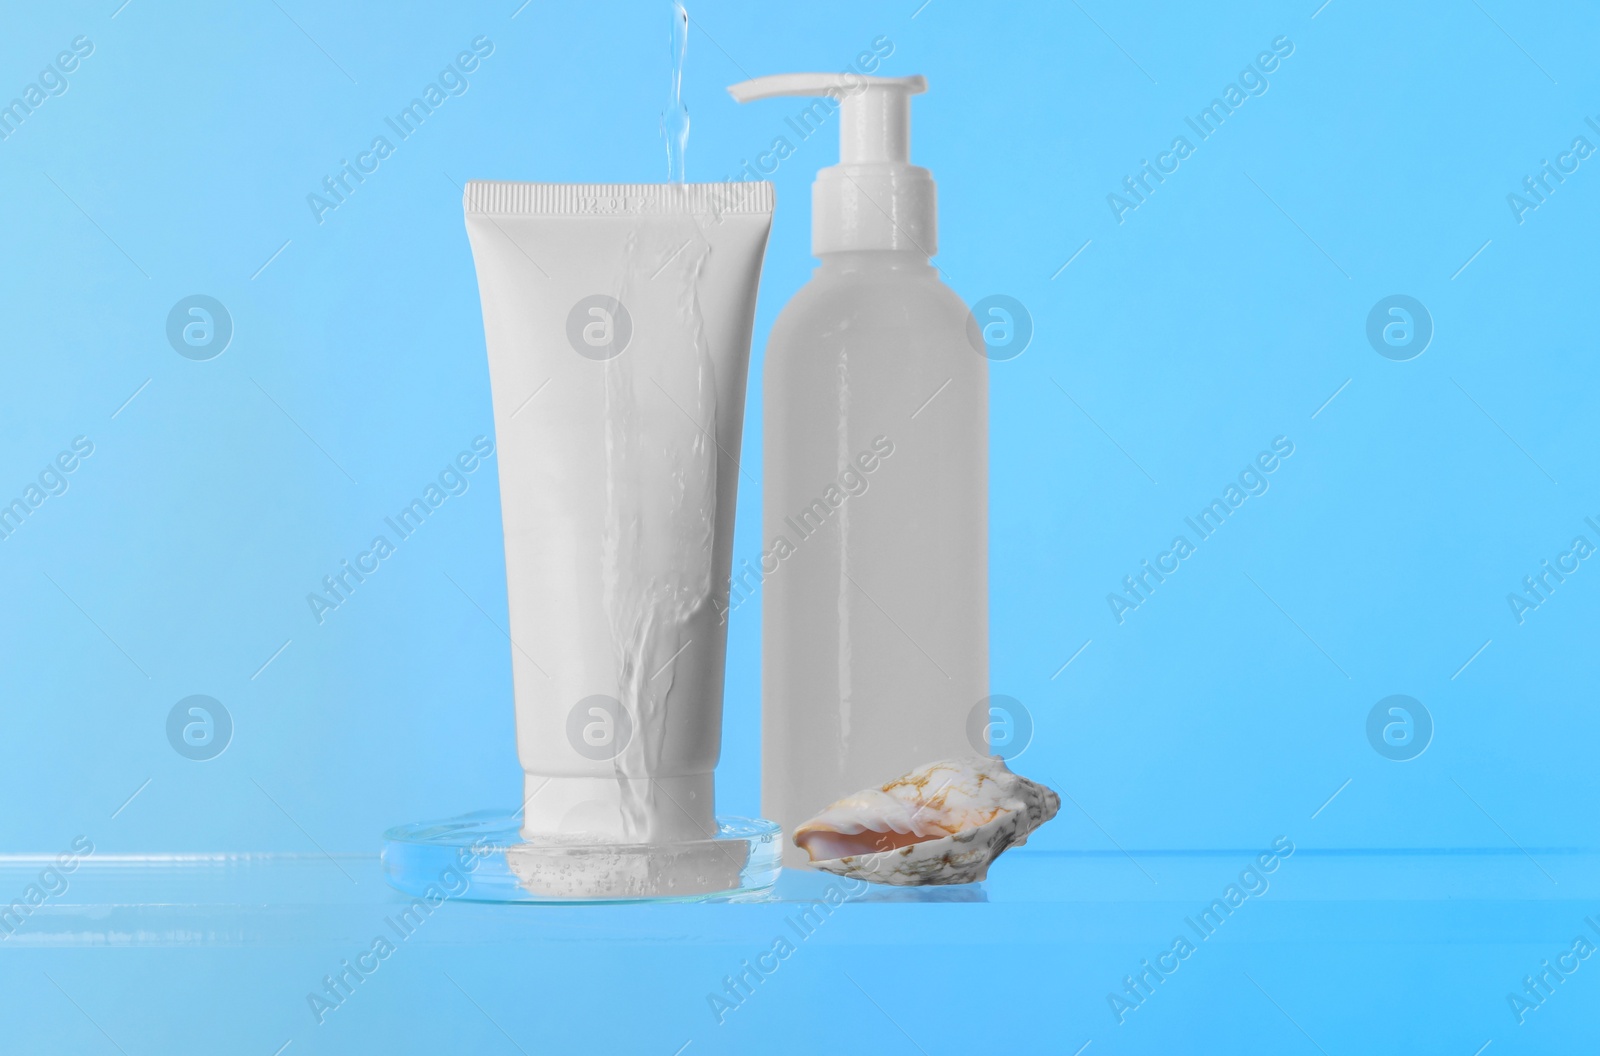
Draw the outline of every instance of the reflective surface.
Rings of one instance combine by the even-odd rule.
[[[17,1000],[9,1029],[18,1051],[116,1052],[207,1051],[249,1052],[630,1051],[663,1053],[814,1051],[815,1032],[796,1010],[827,1011],[864,1051],[953,1053],[1050,1042],[1054,1051],[1123,1052],[1461,1052],[1573,1052],[1600,1042],[1600,961],[1571,954],[1577,937],[1600,944],[1600,854],[1532,847],[1524,851],[1363,852],[1300,848],[1260,873],[1255,850],[1203,852],[1010,853],[982,885],[927,890],[867,888],[821,874],[786,871],[772,892],[742,904],[494,905],[453,900],[421,909],[386,885],[376,856],[98,857],[84,862],[1,942],[0,973]],[[18,895],[39,882],[48,858],[0,861],[0,888]],[[1549,971],[1551,980],[1529,998],[1524,979]]]

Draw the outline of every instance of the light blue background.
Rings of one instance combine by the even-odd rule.
[[[1259,849],[1281,832],[1315,848],[1472,848],[1521,853],[1595,846],[1599,565],[1589,560],[1519,626],[1505,597],[1599,518],[1593,278],[1600,158],[1591,158],[1520,224],[1506,197],[1600,119],[1599,14],[1578,4],[1237,3],[1220,12],[1173,3],[741,5],[705,0],[691,8],[688,178],[720,180],[773,145],[799,100],[736,106],[722,88],[749,75],[846,67],[880,35],[895,45],[879,72],[929,76],[913,107],[913,157],[939,181],[941,269],[968,301],[1002,292],[1026,304],[1036,331],[1025,354],[991,366],[992,691],[1019,699],[1036,729],[1016,767],[1069,797],[1029,850]],[[517,796],[498,501],[492,460],[320,627],[304,598],[492,423],[482,329],[458,186],[466,180],[661,181],[667,11],[660,3],[329,4],[104,2],[14,6],[0,34],[0,102],[11,97],[81,33],[95,51],[0,147],[7,280],[0,284],[0,498],[16,496],[76,436],[96,450],[0,549],[0,697],[9,749],[0,776],[0,852],[53,852],[86,833],[100,851],[372,852],[388,824],[513,802]],[[809,183],[838,153],[832,122],[774,172],[779,202],[756,316],[752,394],[772,319],[809,274]],[[495,51],[346,203],[317,223],[305,199],[480,34]],[[1105,600],[1279,435],[1296,453],[1122,625]],[[732,618],[720,810],[759,812],[759,605]],[[1294,54],[1121,224],[1105,201],[1197,113],[1281,34]],[[221,299],[236,327],[227,352],[205,363],[179,357],[163,333],[169,308],[195,292]],[[165,740],[168,710],[191,693],[222,700],[236,725],[228,750],[207,763],[183,759]],[[1379,356],[1364,335],[1369,308],[1395,292],[1422,300],[1436,328],[1425,354],[1403,363]],[[1367,712],[1391,693],[1418,698],[1436,725],[1426,753],[1396,764],[1367,743]],[[1568,940],[1563,932],[1490,960],[1508,984]],[[741,492],[735,559],[759,553],[759,494]],[[760,399],[747,407],[744,464],[760,467]],[[1138,961],[1118,952],[1092,977],[1120,975]]]

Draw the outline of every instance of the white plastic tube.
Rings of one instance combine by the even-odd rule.
[[[719,757],[726,634],[724,623],[750,341],[757,289],[773,204],[772,184],[568,185],[474,181],[465,188],[464,205],[482,301],[498,447],[519,757],[525,772],[524,836],[571,835],[636,844],[703,838],[715,832],[712,773]]]

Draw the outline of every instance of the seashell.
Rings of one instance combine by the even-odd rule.
[[[973,883],[985,879],[990,863],[1009,847],[1024,845],[1029,834],[1055,815],[1061,802],[1056,792],[1011,772],[1000,756],[978,756],[926,764],[880,787],[841,798],[793,832],[793,842],[810,855],[812,867],[842,876],[890,885],[936,885]]]

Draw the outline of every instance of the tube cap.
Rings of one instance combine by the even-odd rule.
[[[853,74],[797,73],[760,77],[730,86],[728,92],[740,103],[780,96],[822,96],[834,100],[841,111],[840,164],[820,170],[813,187],[813,254],[850,250],[915,250],[930,258],[937,251],[936,190],[930,172],[909,163],[910,96],[927,91],[926,79],[920,75],[900,78],[870,77]]]

